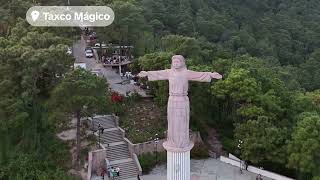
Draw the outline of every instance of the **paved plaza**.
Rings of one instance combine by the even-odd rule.
[[[240,174],[240,172],[239,168],[220,161],[220,160],[212,158],[208,158],[210,159],[200,160],[191,160],[191,180],[256,180],[256,177],[258,175],[244,170],[242,174]],[[166,164],[155,167],[148,175],[143,175],[143,180],[166,180]],[[261,177],[265,180],[270,180],[272,179],[265,177]]]

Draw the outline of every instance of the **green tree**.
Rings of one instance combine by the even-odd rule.
[[[316,49],[311,55],[309,59],[307,59],[305,63],[301,64],[299,69],[298,72],[298,79],[300,83],[301,83],[303,87],[310,91],[315,90],[320,88],[320,49]]]
[[[158,70],[163,69],[170,68],[171,60],[173,53],[167,52],[159,52],[161,53],[157,53],[147,54],[139,58],[139,66],[140,66],[142,70],[148,70],[146,71],[153,70]],[[152,86],[151,87],[153,92],[156,96],[155,99],[157,103],[163,106],[166,105],[168,96],[168,82],[166,81],[156,81],[154,82],[145,82]]]
[[[80,150],[80,120],[82,117],[86,117],[90,116],[97,111],[97,107],[103,105],[103,103],[106,103],[106,97],[107,85],[104,79],[98,77],[85,70],[76,70],[66,75],[65,79],[56,87],[52,93],[52,101],[51,106],[54,113],[52,118],[64,118],[60,115],[65,115],[64,119],[71,116],[69,115],[74,115],[77,120],[76,144],[77,148],[76,150],[77,154],[77,160],[79,160]]]
[[[318,113],[302,113],[299,118],[297,125],[292,135],[292,139],[289,143],[288,150],[289,155],[289,159],[288,166],[295,168],[303,172],[307,172],[311,173],[315,176],[320,176],[319,171],[320,173],[320,155],[319,151],[320,147],[320,117]]]
[[[267,117],[263,116],[259,116],[256,120],[249,120],[244,123],[236,125],[235,132],[235,140],[239,139],[243,141],[241,148],[241,157],[246,160],[248,160],[254,163],[260,163],[266,161],[276,162],[280,163],[284,163],[286,159],[285,152],[286,148],[285,143],[287,134],[286,129],[277,128]]]

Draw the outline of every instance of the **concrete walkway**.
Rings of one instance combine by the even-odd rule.
[[[96,71],[100,71],[100,72],[104,78],[106,78],[110,88],[114,91],[115,91],[123,95],[126,95],[126,92],[136,92],[140,94],[141,96],[145,97],[147,96],[144,90],[132,84],[121,84],[124,80],[125,79],[121,79],[120,75],[115,72],[112,68],[113,67],[103,67],[102,63],[98,63],[98,60],[94,58],[86,58],[85,55],[85,47],[87,46],[83,36],[82,36],[80,41],[74,44],[73,49],[73,53],[77,63],[82,62],[82,63],[86,63],[86,66],[87,70],[92,71],[92,70]],[[94,49],[95,53],[96,55],[96,49],[95,51]]]
[[[210,159],[200,160],[191,160],[191,180],[255,180],[257,175],[253,173],[243,170],[243,172],[241,175],[239,168],[222,162],[217,159],[209,158]],[[166,165],[156,166],[148,175],[143,175],[143,180],[166,180]],[[265,177],[261,177],[265,180],[270,180],[272,179]]]

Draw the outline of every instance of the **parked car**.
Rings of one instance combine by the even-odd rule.
[[[88,58],[92,58],[93,56],[93,49],[91,48],[86,48],[85,51],[85,56]]]

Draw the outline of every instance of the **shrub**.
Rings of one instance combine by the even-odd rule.
[[[191,151],[191,158],[196,159],[202,159],[207,158],[209,157],[208,150],[207,146],[202,143],[201,144],[199,143],[197,144],[195,144],[195,145]]]
[[[139,161],[143,171],[143,173],[147,173],[153,169],[156,165],[160,163],[160,164],[166,162],[166,152],[158,152],[157,155],[157,159],[155,153],[150,153],[150,152],[148,153],[144,153],[138,156],[139,160]]]

